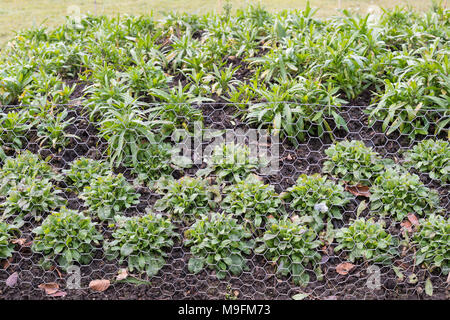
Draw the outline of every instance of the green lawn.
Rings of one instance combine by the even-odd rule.
[[[92,13],[97,14],[144,14],[154,11],[156,17],[161,16],[161,12],[174,10],[195,13],[202,13],[210,11],[220,11],[227,0],[106,0],[37,0],[0,0],[0,46],[13,36],[15,31],[37,25],[43,24],[47,26],[54,26],[62,23],[67,15],[78,10],[82,14]],[[317,15],[323,17],[338,14],[338,8],[348,8],[365,13],[370,5],[375,5],[388,8],[397,5],[409,5],[420,11],[430,6],[431,1],[409,0],[410,1],[391,0],[310,0],[311,6],[320,8]],[[251,3],[260,3],[270,10],[295,9],[304,9],[307,0],[252,0],[241,1],[231,0],[233,8],[244,7]]]

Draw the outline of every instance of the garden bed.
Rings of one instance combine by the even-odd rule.
[[[303,292],[307,299],[449,299],[449,151],[448,64],[448,10],[436,6],[426,19],[400,8],[382,15],[373,26],[363,18],[349,15],[324,21],[314,19],[310,6],[304,11],[273,15],[259,8],[249,8],[232,17],[227,14],[201,17],[185,15],[171,16],[160,24],[147,17],[114,19],[89,17],[52,31],[38,29],[23,32],[12,41],[0,60],[1,153],[0,188],[0,299],[290,299]],[[268,129],[272,134],[267,146],[275,146],[275,136],[279,138],[279,171],[264,175],[264,161],[251,157],[248,146],[227,141],[214,149],[212,158],[193,163],[193,159],[180,157],[177,142],[169,137],[179,128],[193,133],[195,123],[201,122],[205,128],[236,133],[238,129]],[[81,284],[76,290],[67,286],[74,276],[68,269],[80,266]],[[106,290],[90,289],[92,280],[104,280],[110,285]],[[232,164],[223,160],[225,150],[234,156]],[[206,140],[200,145],[204,151],[214,140]]]

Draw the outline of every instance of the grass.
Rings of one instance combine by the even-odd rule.
[[[221,11],[226,0],[135,0],[81,0],[77,1],[71,0],[0,0],[0,47],[15,35],[15,31],[43,24],[43,25],[51,27],[61,24],[67,15],[82,14],[104,14],[108,15],[125,14],[132,14],[137,15],[153,11],[156,17],[161,17],[161,12],[174,10],[200,14],[213,11]],[[431,1],[415,0],[332,0],[310,0],[311,6],[320,8],[317,16],[326,17],[338,14],[338,9],[348,8],[365,14],[371,5],[387,8],[393,7],[397,5],[410,6],[416,10],[421,11],[431,6]],[[248,0],[242,1],[230,0],[233,8],[245,7],[250,3],[260,3],[268,9],[276,11],[286,9],[305,9],[306,0]]]

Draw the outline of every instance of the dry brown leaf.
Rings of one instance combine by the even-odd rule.
[[[449,274],[446,281],[448,285],[449,283],[450,285],[450,272]]]
[[[55,297],[64,297],[68,294],[66,292],[58,290],[56,293],[50,295],[50,296]]]
[[[412,225],[409,221],[405,221],[401,223],[401,226],[409,232],[410,232],[414,231],[412,229]]]
[[[3,269],[6,270],[10,265],[13,259],[12,257],[8,259],[3,261],[2,264]]]
[[[127,269],[123,268],[119,270],[119,273],[116,279],[118,281],[126,279],[128,277],[128,273]]]
[[[52,295],[58,292],[59,290],[59,286],[57,283],[51,282],[53,283],[45,283],[41,284],[38,286],[39,288],[44,290],[45,291],[47,295]]]
[[[350,192],[351,193],[356,196],[361,196],[369,198],[371,196],[369,187],[367,186],[358,185],[354,186],[346,185],[345,188],[345,190]]]
[[[55,271],[57,272],[60,279],[61,279],[63,278],[61,272],[54,266],[53,265],[50,269],[51,271]]]
[[[346,262],[339,264],[336,268],[336,272],[342,275],[346,275],[356,266],[351,263],[347,262]]]
[[[13,287],[17,284],[18,278],[18,274],[19,273],[15,272],[9,276],[6,281],[6,285],[9,287]]]
[[[101,279],[99,280],[94,280],[89,283],[89,288],[93,290],[98,292],[102,292],[108,289],[110,285],[110,281],[105,279]]]
[[[15,239],[11,241],[14,244],[19,244],[20,246],[24,246],[26,242],[26,239],[24,238],[18,238],[20,239]]]
[[[411,224],[415,226],[419,226],[419,222],[417,218],[413,213],[409,213],[408,215],[408,219],[411,223]]]

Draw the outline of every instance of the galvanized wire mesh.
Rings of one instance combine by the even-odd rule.
[[[301,111],[303,107],[326,108],[323,119],[330,127],[320,132],[318,121],[292,131],[270,132],[268,141],[254,140],[247,133],[256,128],[273,128],[274,123],[248,124],[235,114],[251,104],[207,103],[191,105],[203,116],[204,128],[197,128],[186,119],[175,119],[186,132],[187,140],[194,141],[197,133],[207,132],[196,147],[204,151],[219,138],[224,138],[233,157],[207,158],[194,159],[194,143],[190,145],[192,153],[181,154],[183,145],[179,136],[168,134],[160,140],[153,140],[139,129],[160,130],[166,123],[133,127],[130,133],[133,139],[112,141],[116,128],[105,134],[101,114],[93,120],[84,104],[53,105],[48,111],[50,122],[66,111],[67,126],[59,126],[66,135],[51,135],[30,117],[19,126],[1,128],[2,149],[1,196],[2,224],[15,228],[1,234],[0,252],[11,249],[2,262],[0,280],[2,297],[39,299],[62,296],[72,299],[100,298],[159,299],[287,299],[299,293],[307,293],[307,299],[396,299],[428,296],[432,287],[434,298],[448,299],[449,235],[448,153],[447,127],[438,132],[436,123],[449,118],[448,109],[427,110],[420,117],[409,120],[411,127],[427,121],[427,133],[415,135],[384,131],[381,119],[369,124],[369,108],[362,106],[314,106],[279,102]],[[271,164],[249,161],[253,154],[243,152],[256,144],[276,157],[277,165],[273,171],[263,173],[263,169]],[[441,162],[426,144],[420,160],[411,160],[410,152],[426,140],[443,141]],[[111,281],[107,291],[97,292],[89,288],[91,281],[101,279]],[[34,106],[2,106],[2,117],[30,109]],[[137,220],[128,224],[120,217],[141,217],[150,214],[150,220]],[[39,193],[46,188],[56,197],[62,197],[64,204]],[[333,155],[330,149],[349,144],[345,152]],[[88,240],[89,245],[79,245],[91,234],[98,236],[99,242]],[[148,104],[137,108],[145,114],[155,105]],[[88,217],[93,225],[80,222],[75,216]],[[334,113],[344,120],[339,127]],[[91,159],[84,163],[73,164],[83,158]],[[271,110],[275,105],[266,102],[265,107]],[[125,150],[123,156],[114,156],[119,150]],[[43,234],[52,241],[44,243]]]

